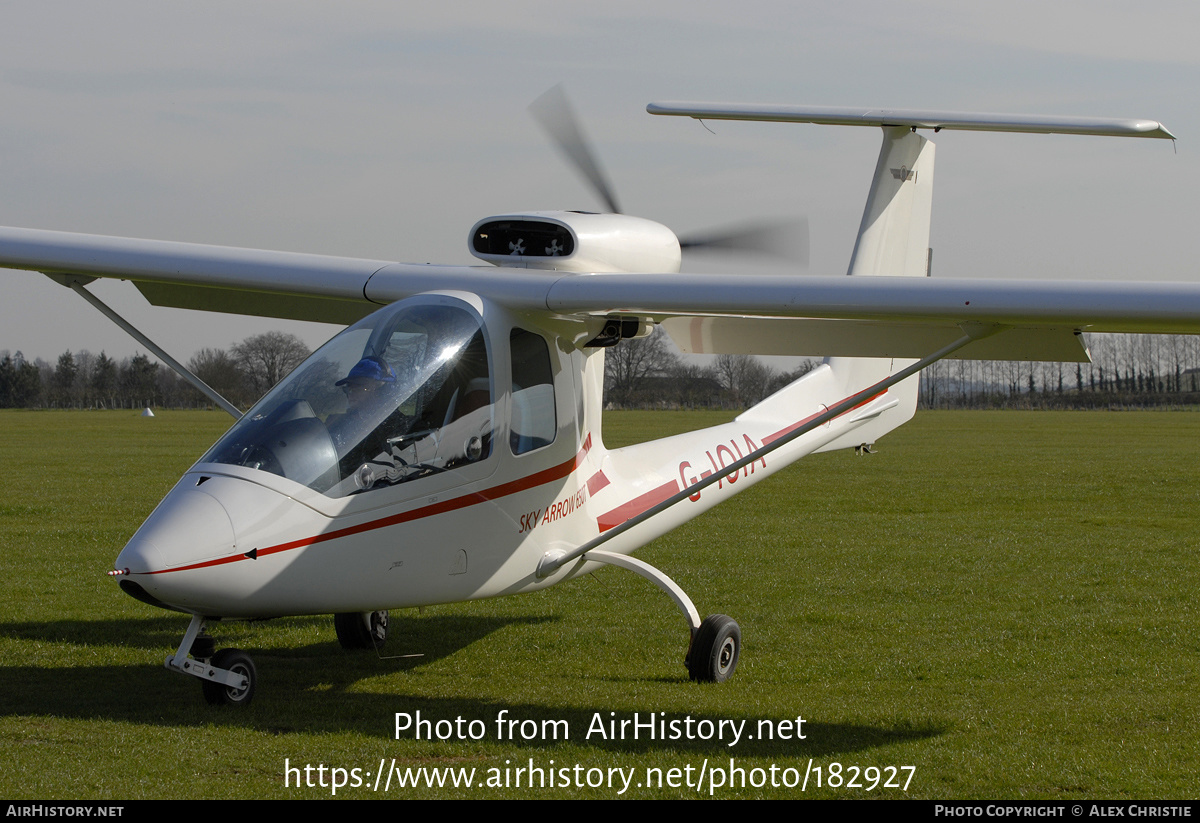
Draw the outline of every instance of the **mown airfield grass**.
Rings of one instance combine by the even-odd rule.
[[[810,457],[639,552],[682,584],[703,612],[730,613],[744,629],[743,657],[734,680],[719,686],[690,684],[682,665],[684,623],[667,598],[647,581],[616,568],[534,595],[393,613],[389,651],[424,655],[390,660],[339,649],[329,617],[215,626],[218,644],[249,650],[259,667],[258,695],[245,711],[204,705],[195,683],[160,668],[183,634],[186,620],[127,598],[105,574],[120,547],[183,471],[229,423],[220,413],[0,412],[0,574],[0,798],[328,798],[330,789],[285,788],[284,762],[376,770],[382,757],[402,767],[466,767],[483,780],[489,769],[572,767],[672,768],[755,767],[916,766],[908,790],[835,788],[721,788],[716,797],[1197,798],[1200,769],[1200,615],[1197,611],[1200,413],[927,412],[879,443],[880,453],[866,458],[844,452]],[[596,712],[739,720],[804,718],[805,740],[724,743],[583,740]],[[726,419],[712,414],[629,413],[606,416],[606,442],[617,445]],[[337,797],[613,797],[613,789],[345,789]],[[480,719],[489,724],[483,741],[394,740],[393,713],[418,711],[431,720]],[[513,718],[569,721],[570,741],[497,741],[493,720],[505,708]],[[626,797],[697,797],[696,789],[636,787]]]

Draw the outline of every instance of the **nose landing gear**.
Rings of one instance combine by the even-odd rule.
[[[213,705],[247,706],[255,694],[257,675],[253,659],[242,650],[231,648],[216,651],[213,638],[205,632],[206,617],[194,614],[177,652],[166,659],[165,666],[170,670],[195,677],[200,680],[205,701]],[[365,613],[336,614],[334,622],[339,642],[344,649],[380,649],[386,641],[388,633],[388,611],[382,610]]]
[[[215,652],[212,638],[204,633],[205,619],[202,615],[193,615],[187,631],[177,652],[165,660],[165,668],[200,679],[204,696],[209,704],[243,706],[248,705],[254,694],[257,676],[254,664],[250,656],[238,649],[225,649]]]

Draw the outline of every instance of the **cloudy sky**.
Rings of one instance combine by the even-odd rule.
[[[812,226],[812,274],[844,273],[880,140],[877,130],[775,124],[711,123],[648,116],[643,107],[652,100],[764,102],[1157,118],[1180,137],[1178,143],[1083,137],[941,133],[933,224],[934,276],[1200,280],[1192,245],[1200,184],[1200,4],[1088,2],[744,2],[738,5],[700,2],[338,2],[17,2],[0,5],[0,225],[425,262],[466,263],[466,233],[481,216],[521,209],[601,207],[554,152],[527,113],[528,104],[555,83],[564,83],[628,211],[685,232],[770,215],[807,215]],[[34,273],[0,271],[0,348],[50,360],[68,348],[131,355],[138,346],[76,296]],[[152,308],[128,283],[102,283],[94,291],[182,360],[204,346],[224,347],[264,328],[287,328],[315,346],[337,329]],[[734,273],[764,264],[725,259],[691,266]]]

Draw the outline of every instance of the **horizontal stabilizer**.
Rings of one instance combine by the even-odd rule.
[[[646,109],[650,114],[689,117],[706,120],[740,120],[885,127],[896,127],[1003,132],[1049,133],[1176,139],[1160,122],[1151,120],[1064,116],[953,112],[928,110],[713,103],[662,102],[649,104]]]

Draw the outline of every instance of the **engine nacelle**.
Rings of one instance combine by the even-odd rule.
[[[475,257],[497,266],[533,268],[574,272],[640,272],[671,273],[679,271],[681,258],[679,240],[669,228],[650,220],[619,214],[603,214],[567,211],[549,211],[495,216],[483,219],[472,228],[468,246]]]

